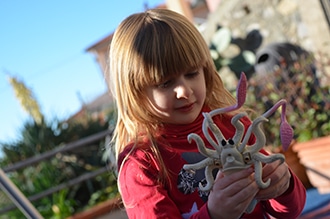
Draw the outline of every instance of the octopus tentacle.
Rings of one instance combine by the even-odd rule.
[[[263,189],[267,188],[270,184],[271,179],[269,179],[265,182],[263,182],[262,177],[262,163],[260,161],[256,160],[254,161],[255,175],[255,180],[258,186],[258,187]]]
[[[254,159],[255,173],[255,178],[257,185],[261,188],[266,188],[270,185],[270,181],[272,180],[269,179],[265,182],[262,181],[262,163],[260,162],[267,163],[271,163],[277,160],[280,160],[282,164],[284,162],[285,158],[283,154],[274,154],[266,156],[266,155],[260,153],[256,153],[252,155],[253,161]]]
[[[199,189],[202,191],[207,192],[205,191],[209,191],[211,190],[214,183],[213,170],[217,168],[219,168],[219,166],[215,164],[207,166],[206,165],[205,172],[205,176],[207,184],[204,187],[200,182],[199,187]]]
[[[261,153],[256,153],[253,155],[253,159],[259,161],[263,162],[264,163],[271,163],[277,160],[280,160],[282,164],[285,160],[285,156],[282,154],[275,154],[265,155]]]
[[[243,124],[238,120],[240,119],[247,115],[246,113],[241,113],[236,115],[232,118],[231,122],[234,126],[236,129],[235,134],[233,138],[234,143],[237,145],[240,143],[243,137],[244,133],[244,128]]]
[[[222,147],[218,145],[221,145],[222,140],[224,140],[224,136],[222,134],[220,130],[215,124],[212,119],[212,118],[209,113],[203,113],[203,114],[205,118],[203,122],[203,132],[205,136],[207,139],[216,150],[218,154],[221,154],[222,148]],[[216,143],[210,135],[209,131],[207,129],[209,128],[212,132],[213,134],[216,139],[217,143]]]
[[[283,99],[281,99],[270,109],[261,116],[268,117],[272,114],[281,106],[282,106],[281,116],[280,135],[282,146],[283,150],[286,151],[290,145],[293,138],[293,130],[291,126],[288,123],[286,119],[286,107],[287,101]]]
[[[256,139],[256,140],[255,144],[251,145],[248,150],[249,150],[250,153],[254,153],[259,151],[265,144],[266,142],[266,138],[263,132],[260,127],[260,123],[264,121],[268,121],[265,117],[261,116],[260,116],[253,121],[252,125],[250,125],[244,138],[241,144],[238,149],[239,151],[243,151],[248,142],[249,139],[252,133],[255,135]]]
[[[255,207],[258,202],[258,200],[254,199],[253,199],[245,211],[245,212],[249,214],[250,213],[254,210]]]
[[[203,155],[207,157],[213,158],[216,159],[220,156],[213,150],[206,148],[204,142],[200,136],[194,133],[192,133],[188,135],[188,140],[190,144],[193,139],[196,142],[199,152]]]
[[[194,172],[207,166],[212,165],[213,165],[214,161],[215,160],[211,158],[207,158],[199,162],[192,164],[187,164],[183,165],[183,169],[188,171],[192,171]]]
[[[210,112],[211,117],[215,116],[216,115],[233,111],[238,109],[242,107],[242,106],[245,102],[247,90],[247,80],[246,76],[243,71],[242,73],[236,89],[236,103],[235,105],[223,108],[216,109]]]

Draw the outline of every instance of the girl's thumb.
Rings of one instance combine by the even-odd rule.
[[[220,170],[219,170],[216,176],[216,179],[219,179],[224,177],[224,175],[222,171]]]

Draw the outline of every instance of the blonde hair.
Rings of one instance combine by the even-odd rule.
[[[110,71],[107,79],[117,104],[118,116],[113,138],[117,157],[132,140],[136,146],[139,141],[139,134],[143,133],[152,141],[151,149],[160,162],[162,168],[162,161],[155,141],[157,130],[160,124],[159,119],[150,113],[150,107],[145,97],[145,87],[158,83],[170,76],[202,67],[204,71],[205,80],[207,89],[205,104],[212,109],[233,105],[235,100],[229,92],[225,89],[222,81],[216,70],[207,45],[203,37],[195,26],[183,16],[170,10],[164,9],[152,9],[144,12],[131,15],[121,22],[114,34],[110,48]]]

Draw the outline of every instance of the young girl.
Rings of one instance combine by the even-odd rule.
[[[219,170],[212,189],[209,193],[200,191],[197,186],[205,177],[203,171],[191,174],[183,170],[183,164],[195,163],[205,158],[198,151],[196,144],[187,142],[187,134],[194,133],[203,136],[202,129],[203,113],[218,108],[234,105],[236,101],[225,88],[215,68],[207,45],[198,30],[183,16],[167,9],[153,9],[145,12],[131,15],[120,24],[113,37],[110,50],[110,71],[108,79],[117,103],[118,117],[114,138],[119,170],[118,185],[129,218],[200,218],[204,219],[213,218],[254,218],[297,218],[305,204],[305,189],[296,176],[291,172],[286,163],[275,162],[263,165],[263,180],[271,179],[271,185],[265,189],[259,189],[253,177],[253,167],[225,176]],[[235,129],[231,124],[232,113],[212,118],[227,139],[234,135]],[[259,201],[251,214],[244,213],[253,198]],[[251,122],[247,117],[242,120],[246,128]],[[255,140],[252,136],[249,143],[253,144]]]

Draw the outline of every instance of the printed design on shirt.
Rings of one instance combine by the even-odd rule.
[[[192,207],[190,212],[182,214],[182,218],[185,219],[187,219],[191,217],[194,213],[198,212],[198,210],[196,202],[195,201]]]
[[[189,194],[193,193],[198,185],[198,183],[194,178],[194,174],[183,169],[182,168],[178,176],[178,184],[177,186],[180,191],[185,194]]]
[[[199,184],[201,184],[204,186],[207,184],[206,180],[204,177],[202,180],[198,181],[195,179],[195,174],[187,171],[183,169],[182,168],[178,176],[178,184],[177,186],[179,190],[180,191],[185,194],[190,194],[194,192],[196,189],[199,193],[199,196],[203,198],[208,196],[209,192],[201,191],[199,188]]]
[[[206,202],[209,192],[202,191],[198,188],[201,183],[204,187],[207,183],[205,178],[204,169],[197,170],[196,172],[191,172],[187,171],[182,168],[179,174],[178,173],[177,188],[184,194],[190,194],[196,191],[197,190],[199,194],[200,197]],[[195,163],[205,159],[205,157],[199,153],[195,152],[184,152],[186,153],[182,153],[182,158],[188,163]]]

